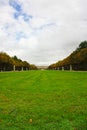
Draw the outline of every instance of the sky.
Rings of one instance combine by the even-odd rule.
[[[12,56],[16,55],[19,59],[25,60],[32,64],[39,65],[49,65],[65,58],[77,48],[81,42],[87,40],[87,0],[0,0],[0,52],[5,52],[11,56]]]

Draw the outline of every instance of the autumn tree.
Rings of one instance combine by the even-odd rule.
[[[33,70],[34,69],[34,70],[38,68],[34,65],[29,64],[27,61],[23,61],[16,56],[10,57],[9,55],[3,52],[0,52],[0,71],[11,71],[14,70],[14,68],[15,68],[15,70],[19,70],[20,72],[21,70],[30,70],[30,69]],[[14,67],[15,66],[15,67]]]
[[[8,71],[13,69],[13,61],[10,56],[3,52],[0,52],[0,71]]]
[[[81,42],[77,49],[70,54],[69,56],[62,60],[57,62],[58,63],[55,63],[49,66],[48,68],[53,69],[54,67],[55,64],[55,68],[59,68],[61,70],[63,66],[65,70],[69,70],[70,69],[70,65],[72,65],[73,70],[87,70],[87,41],[83,41],[85,42]]]

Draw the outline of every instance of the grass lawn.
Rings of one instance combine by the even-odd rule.
[[[0,75],[0,130],[87,130],[87,72],[76,72],[58,71],[54,71],[50,70],[52,71],[37,71],[17,72],[1,72]]]

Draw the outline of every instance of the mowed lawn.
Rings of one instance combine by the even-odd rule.
[[[1,72],[0,75],[0,130],[87,130],[87,72],[78,72],[58,71],[46,70],[42,71],[40,70],[38,71],[17,72]]]

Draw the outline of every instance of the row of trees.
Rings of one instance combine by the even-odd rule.
[[[78,48],[72,53],[67,57],[64,59],[60,61],[58,61],[58,62],[53,64],[48,67],[48,69],[56,69],[63,70],[61,69],[68,70],[72,69],[75,70],[87,70],[87,41],[83,41],[85,42],[81,42]]]
[[[33,69],[34,70],[38,68],[34,65],[29,64],[27,61],[23,61],[20,59],[16,57],[18,56],[11,57],[7,54],[3,52],[0,52],[0,71],[10,71],[15,70],[13,71],[18,70],[18,71],[25,70],[32,70]]]

